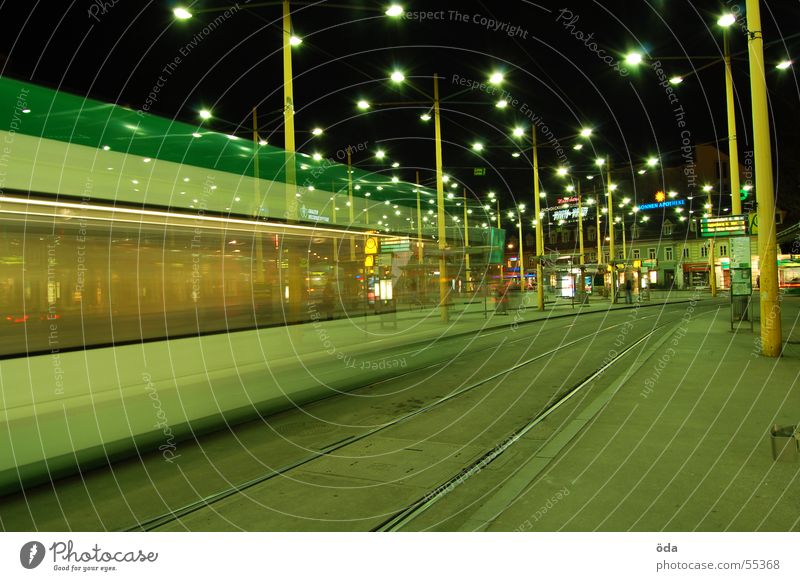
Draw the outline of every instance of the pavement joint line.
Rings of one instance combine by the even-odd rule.
[[[487,529],[531,484],[547,467],[551,462],[609,402],[630,377],[646,364],[663,344],[671,338],[680,323],[678,322],[671,331],[651,346],[644,354],[639,356],[635,365],[627,370],[625,374],[602,392],[563,429],[556,434],[524,464],[513,473],[480,508],[471,515],[466,523],[476,523],[476,526],[461,526],[458,531],[482,531]]]
[[[618,354],[615,358],[599,368],[572,388],[556,402],[521,428],[514,432],[499,444],[423,497],[410,505],[376,527],[371,530],[376,531],[396,531],[401,529],[471,477],[481,472],[483,468],[492,462],[520,439],[529,431],[543,421],[606,370],[617,363],[639,344],[645,341],[657,331],[671,323],[666,323],[656,327]]]
[[[294,462],[243,483],[210,495],[170,512],[142,521],[122,530],[121,532],[148,531],[181,518],[231,496],[283,474],[347,446],[438,407],[451,400],[516,370],[574,344],[615,328],[625,323],[619,324],[595,331],[567,343],[561,344],[554,348],[474,383],[425,406],[360,435],[354,435],[327,446]]]

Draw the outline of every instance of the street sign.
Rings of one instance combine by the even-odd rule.
[[[386,254],[400,252],[407,252],[411,250],[410,239],[407,237],[392,237],[382,239],[380,246],[380,254]]]
[[[750,238],[746,236],[742,237],[730,237],[730,268],[734,269],[747,268],[751,268],[751,253]]]
[[[732,215],[730,216],[711,217],[701,219],[701,234],[703,237],[732,236],[744,236],[747,232],[747,226],[746,217],[742,215]]]
[[[750,268],[732,269],[731,272],[731,296],[750,296],[752,293],[752,277]]]

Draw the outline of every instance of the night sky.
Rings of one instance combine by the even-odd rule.
[[[478,197],[494,189],[506,203],[531,197],[532,183],[530,161],[510,155],[525,143],[510,137],[512,128],[540,122],[542,179],[546,190],[557,182],[552,169],[565,162],[576,174],[589,171],[596,155],[610,156],[615,167],[635,172],[648,156],[658,156],[665,167],[681,165],[680,147],[688,135],[691,144],[713,143],[727,150],[721,31],[715,21],[726,8],[742,16],[745,2],[667,0],[598,2],[460,1],[403,1],[406,18],[387,18],[383,12],[389,2],[293,2],[293,25],[304,42],[293,50],[297,149],[329,156],[349,145],[367,144],[353,160],[356,165],[413,180],[418,169],[423,183],[432,184],[434,162],[433,123],[418,119],[429,107],[434,72],[440,75],[445,170]],[[250,9],[244,2],[228,13],[200,11],[229,5],[212,0],[190,4],[195,16],[181,23],[173,19],[171,2],[64,2],[64,13],[54,12],[53,3],[37,2],[31,10],[5,2],[0,11],[6,32],[1,42],[4,75],[140,109],[161,75],[166,82],[149,109],[159,115],[196,123],[200,107],[213,109],[212,128],[249,135],[252,107],[258,107],[260,134],[275,146],[283,146],[280,4],[262,2]],[[779,204],[791,208],[797,205],[800,128],[800,95],[794,68],[778,71],[773,65],[800,54],[800,3],[796,0],[762,1],[767,78],[772,106]],[[747,47],[743,16],[731,29],[740,155],[752,148]],[[467,86],[499,71],[506,77],[499,90]],[[572,150],[580,127],[592,127],[594,134],[581,151]],[[636,68],[625,64],[622,57],[631,50],[643,52],[646,60]],[[387,79],[395,69],[408,77],[401,88]],[[665,83],[656,61],[666,76],[686,75],[677,87]],[[355,101],[363,98],[374,104],[368,112],[356,110]],[[378,148],[388,152],[380,164],[372,155]],[[314,126],[326,128],[323,137],[310,136]],[[510,103],[501,111],[494,103],[503,96]],[[485,146],[479,154],[470,148],[478,140]],[[541,132],[545,125],[553,133],[551,143]],[[475,167],[486,167],[486,176],[474,176]],[[559,157],[555,142],[565,150]]]

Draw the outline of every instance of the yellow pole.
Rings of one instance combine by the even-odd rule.
[[[467,201],[467,192],[465,187],[463,193],[464,215],[464,236],[465,258],[465,270],[466,290],[469,291],[471,287],[471,277],[470,256],[468,252],[469,246],[468,218]]]
[[[291,46],[290,40],[291,36],[291,27],[290,4],[289,0],[283,0],[283,62],[284,84],[284,118],[285,140],[284,145],[286,160],[286,218],[290,221],[297,220],[298,212],[298,205],[294,186],[296,182],[294,120],[293,85]]]
[[[417,212],[417,234],[418,256],[418,261],[420,265],[423,263],[423,253],[422,230],[421,196],[419,186],[420,188],[419,171],[416,172]]]
[[[758,232],[758,251],[760,259],[760,322],[762,355],[769,357],[778,357],[782,350],[781,306],[778,297],[778,281],[775,214],[770,134],[760,11],[759,0],[747,0],[746,5],[750,70],[756,183],[756,197],[759,227]]]
[[[419,297],[424,297],[427,293],[423,292],[423,282],[426,281],[426,273],[423,269],[423,256],[424,248],[422,240],[422,225],[421,198],[419,172],[418,170],[416,173],[416,177],[417,211],[417,235],[418,257],[417,293]],[[427,283],[424,286],[427,287]]]
[[[535,239],[536,245],[537,297],[537,306],[540,311],[544,311],[544,286],[542,260],[543,258],[543,227],[541,213],[541,208],[539,184],[539,173],[536,128],[534,124],[532,127],[532,157],[534,188],[534,202],[536,225]]]
[[[434,73],[434,109],[435,131],[436,169],[437,195],[438,246],[439,252],[439,283],[440,317],[443,322],[448,322],[449,316],[447,303],[449,290],[446,272],[446,262],[444,252],[446,248],[446,234],[443,175],[442,144],[440,118],[439,89],[438,75]]]
[[[259,166],[259,140],[256,108],[254,107],[252,111],[254,159],[253,158],[254,178],[254,204],[253,217],[257,219],[260,212],[260,184],[259,179],[260,175]],[[260,231],[256,231],[254,238],[256,267],[255,270],[255,282],[260,283],[265,282],[265,275],[262,238]]]
[[[616,289],[617,275],[615,263],[615,241],[614,230],[613,207],[613,197],[611,177],[611,166],[610,157],[607,160],[608,171],[607,169],[607,200],[609,231],[609,262],[611,266],[611,303],[614,304],[616,299]]]
[[[628,255],[627,256],[626,239],[626,231],[624,213],[624,209],[621,216],[622,237],[623,253],[623,261],[627,261]]]
[[[726,90],[729,151],[730,189],[732,200],[732,215],[740,215],[742,211],[740,193],[738,150],[736,131],[736,121],[735,112],[729,36],[726,28],[723,33],[724,37],[725,63]]]
[[[711,237],[709,240],[709,284],[712,298],[717,296],[717,294],[715,263],[715,238]],[[713,208],[710,190],[707,197],[707,206],[708,204],[707,214],[710,218],[712,216]]]
[[[503,285],[504,283],[504,267],[505,259],[504,261],[505,251],[505,246],[501,250],[503,254],[501,258],[501,262],[499,271],[500,273],[500,284]],[[497,230],[501,229],[501,224],[500,209],[499,198],[496,198],[496,212]]]
[[[579,245],[579,263],[582,267],[585,263],[584,243],[583,232],[582,203],[581,193],[581,189],[580,180],[578,180],[577,196],[578,198],[578,223]]]
[[[518,264],[520,276],[520,293],[524,292],[525,288],[524,271],[525,273],[523,241],[522,220],[522,215],[520,210],[518,209],[517,213],[518,221],[518,231],[519,243]]]
[[[348,194],[349,216],[349,223],[348,230],[354,225],[354,204],[353,191],[352,168],[351,152],[349,146],[347,151],[348,171]],[[355,237],[351,235],[349,236],[350,248],[350,261],[354,263],[356,258],[355,253]]]
[[[598,269],[599,271],[599,266],[603,263],[602,246],[602,237],[600,221],[601,208],[599,199],[595,199],[596,218],[597,246],[597,261]],[[594,193],[594,187],[593,190]]]

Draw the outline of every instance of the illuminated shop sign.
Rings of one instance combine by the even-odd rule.
[[[653,203],[641,204],[639,207],[640,210],[647,210],[665,208],[680,206],[685,205],[685,199],[674,199],[665,201]]]
[[[579,215],[577,207],[555,209],[552,213],[552,218],[557,221],[561,220],[568,221],[577,221]],[[588,211],[588,207],[582,207],[580,214],[581,218],[586,218]]]
[[[568,204],[577,203],[578,201],[578,197],[576,196],[572,196],[570,197],[566,197],[558,198],[557,201],[558,204]]]

